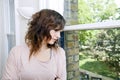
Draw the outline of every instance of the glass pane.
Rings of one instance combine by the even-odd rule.
[[[109,29],[93,30],[84,30],[79,32],[79,38],[80,52],[79,54],[80,58],[79,63],[80,69],[81,69],[85,70],[84,74],[81,70],[81,74],[85,76],[82,78],[86,78],[85,75],[92,76],[88,78],[94,78],[91,80],[97,80],[95,79],[97,78],[101,78],[101,74],[105,80],[109,80],[109,78],[112,78],[114,80],[118,78],[120,78],[119,75],[120,77],[120,28],[115,28],[117,29]],[[97,79],[98,80],[100,79]]]
[[[120,37],[119,39],[120,32],[120,28],[113,28],[115,29],[111,29],[89,30],[82,30],[78,31],[79,40],[79,44],[80,54],[79,52],[80,60],[79,65],[81,73],[80,77],[83,78],[80,80],[101,80],[101,75],[106,76],[103,78],[108,78],[103,80],[110,80],[110,78],[113,78],[113,80],[119,77],[120,75],[120,71],[118,67],[120,67]],[[64,15],[67,22],[66,26],[67,25],[73,25],[84,24],[100,22],[104,21],[113,20],[120,20],[120,9],[118,5],[116,4],[115,0],[65,0],[64,11]],[[71,31],[70,31],[71,33],[73,32]],[[118,68],[115,68],[116,67]],[[91,74],[88,74],[89,73]]]

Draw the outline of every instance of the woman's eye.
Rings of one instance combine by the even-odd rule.
[[[59,31],[57,28],[55,31]]]
[[[62,31],[58,30],[60,31],[55,31],[58,32],[60,33]]]

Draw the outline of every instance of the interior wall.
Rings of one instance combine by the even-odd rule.
[[[39,4],[39,0],[33,1],[35,0],[15,0],[15,9],[16,15],[15,13],[16,17],[16,45],[24,44],[25,43],[24,39],[28,26],[27,27],[28,19],[24,18],[19,12],[18,9],[21,8],[26,7],[30,7],[34,9],[36,11],[38,11]]]

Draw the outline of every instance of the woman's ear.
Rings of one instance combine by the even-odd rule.
[[[55,30],[50,30],[50,34],[51,36],[55,34]]]

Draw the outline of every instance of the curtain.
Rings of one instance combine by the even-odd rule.
[[[14,16],[13,12],[14,14],[13,7],[14,7],[13,4],[14,4],[13,1],[15,0],[0,0],[0,80],[1,80],[2,72],[3,72],[6,60],[7,60],[8,54],[10,50],[15,44],[15,38],[14,34],[15,30],[14,22],[14,18],[13,14]]]

